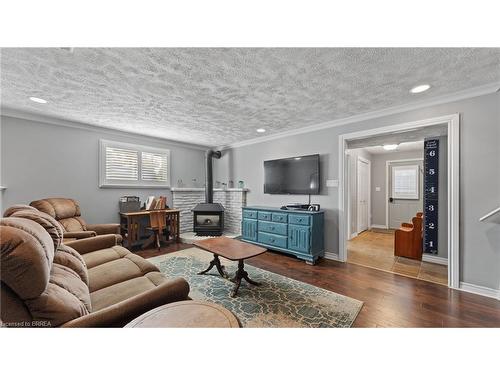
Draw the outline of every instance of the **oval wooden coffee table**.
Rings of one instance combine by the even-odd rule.
[[[147,312],[128,323],[124,328],[239,328],[240,325],[236,317],[227,309],[219,305],[210,302],[189,300],[185,301],[176,302],[164,305]]]

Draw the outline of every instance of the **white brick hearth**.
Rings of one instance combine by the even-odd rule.
[[[219,203],[223,205],[225,209],[224,216],[224,231],[239,234],[241,233],[242,207],[246,207],[246,195],[248,189],[231,188],[233,189],[214,189],[214,203]],[[193,215],[191,211],[197,204],[205,202],[205,188],[171,188],[173,200],[172,206],[177,209],[181,209],[180,218],[180,233],[192,232],[193,228]]]

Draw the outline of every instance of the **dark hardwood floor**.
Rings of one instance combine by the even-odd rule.
[[[322,259],[313,267],[293,257],[269,251],[264,254],[246,261],[248,264],[363,301],[364,305],[353,326],[358,327],[500,327],[500,301],[482,296],[450,289],[442,285],[389,273],[358,265]],[[134,251],[139,255],[148,258],[192,247],[186,244],[173,244],[159,250],[153,249]]]

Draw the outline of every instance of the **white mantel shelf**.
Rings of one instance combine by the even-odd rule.
[[[173,187],[172,186],[171,191],[176,192],[204,192],[206,188],[202,188],[182,187]],[[250,189],[244,188],[229,188],[225,189],[219,188],[214,188],[213,191],[215,192],[219,191],[236,192],[248,192],[249,190]]]

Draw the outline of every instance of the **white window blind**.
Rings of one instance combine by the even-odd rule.
[[[106,147],[105,152],[106,152],[105,169],[105,176],[106,180],[116,180],[137,181],[138,179],[139,161],[138,152],[133,150],[110,147]]]
[[[168,161],[167,154],[161,153],[142,152],[142,166],[141,170],[142,180],[147,181],[154,181],[163,182],[167,181],[167,166]]]
[[[100,146],[99,187],[169,187],[170,179],[170,150],[104,140],[100,140]]]
[[[419,199],[419,165],[410,165],[406,166],[392,166],[392,198],[401,199]]]

